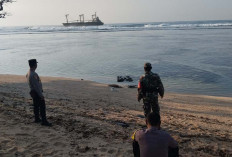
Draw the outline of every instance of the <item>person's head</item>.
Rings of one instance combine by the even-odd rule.
[[[151,127],[158,127],[159,128],[161,124],[161,119],[159,114],[154,112],[152,112],[148,114],[146,118],[146,123],[148,128]]]
[[[151,71],[152,67],[151,63],[148,62],[144,64],[144,68],[145,72],[147,72]]]
[[[36,69],[37,67],[37,63],[38,63],[36,59],[31,59],[29,60],[28,61],[29,65],[31,69]]]

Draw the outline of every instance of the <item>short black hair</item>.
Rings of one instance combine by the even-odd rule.
[[[151,71],[152,67],[144,67],[144,70],[147,71]]]
[[[155,112],[152,112],[148,114],[146,118],[147,118],[148,123],[152,126],[155,126],[161,123],[161,119],[159,114]]]

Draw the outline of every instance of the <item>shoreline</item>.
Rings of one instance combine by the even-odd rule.
[[[43,84],[45,98],[47,109],[48,120],[55,124],[50,128],[33,123],[32,101],[28,93],[29,89],[25,76],[19,75],[8,75],[0,75],[0,146],[0,155],[11,156],[16,154],[23,156],[31,156],[35,155],[54,156],[133,156],[130,137],[134,131],[145,126],[144,118],[140,118],[143,114],[142,103],[138,103],[136,99],[137,89],[129,88],[117,88],[112,91],[108,85],[86,80],[57,77],[40,77]],[[231,129],[232,123],[232,97],[221,97],[201,95],[165,93],[164,99],[160,99],[161,117],[162,122],[161,127],[173,136],[179,143],[181,156],[221,156],[232,155],[232,133]],[[122,122],[128,124],[128,127],[121,126]]]
[[[131,88],[127,86],[130,86],[130,85],[128,84],[121,84],[117,82],[112,84],[108,83],[103,83],[95,81],[85,79],[81,78],[64,77],[56,76],[39,76],[42,78],[46,78],[47,79],[44,79],[48,81],[53,79],[64,80],[83,81],[92,82],[94,83],[103,85],[107,86],[116,85],[120,87],[118,88]],[[166,93],[173,94],[185,95],[187,96],[189,95],[199,97],[215,97],[223,99],[224,98],[228,99],[232,98],[231,96],[219,95],[214,95],[200,94],[184,92],[180,92],[170,91],[172,92],[168,92]],[[22,77],[25,75],[11,74],[0,74],[0,77],[4,77],[8,76],[13,77]],[[137,88],[137,87],[137,84],[133,85],[131,85],[132,86],[136,86],[136,87],[132,87],[133,88]],[[41,78],[42,84],[43,82],[43,81]],[[26,78],[26,73],[25,76]]]

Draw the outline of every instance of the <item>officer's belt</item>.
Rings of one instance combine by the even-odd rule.
[[[157,94],[159,93],[156,91],[152,91],[154,92],[145,92],[147,95],[147,93],[150,94],[154,94],[152,93]]]
[[[158,95],[158,92],[145,92],[145,96]]]

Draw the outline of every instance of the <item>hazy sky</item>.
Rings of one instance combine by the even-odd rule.
[[[12,3],[8,3],[4,6],[4,10],[12,14],[11,16],[7,16],[6,19],[0,19],[0,26],[10,26],[43,25],[61,25],[65,20],[65,14],[70,14],[70,20],[74,20],[77,19],[79,14],[85,14],[85,20],[91,19],[91,15],[97,12],[97,14],[104,23],[118,23],[151,22],[174,21],[206,20],[226,20],[224,19],[232,20],[232,0],[15,0],[18,2]]]

